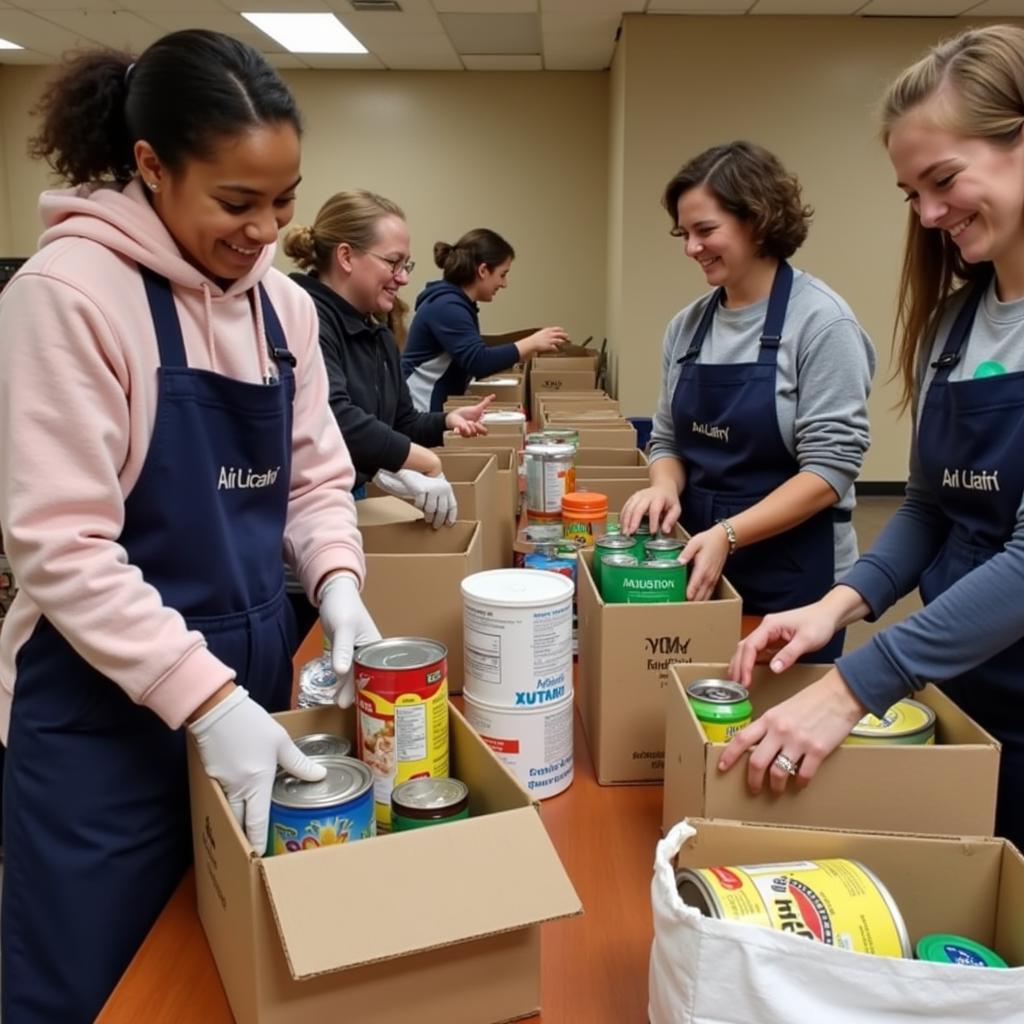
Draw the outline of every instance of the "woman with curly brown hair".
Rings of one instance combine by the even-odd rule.
[[[846,303],[822,282],[786,262],[805,239],[812,210],[802,203],[799,183],[770,152],[747,142],[734,142],[709,149],[686,164],[668,183],[662,200],[688,256],[698,262],[713,290],[682,310],[668,325],[664,344],[662,390],[652,432],[650,486],[628,499],[622,517],[624,531],[632,534],[646,514],[653,530],[670,530],[678,520],[692,536],[680,558],[690,566],[689,600],[709,599],[728,561],[728,576],[740,592],[746,613],[762,614],[819,599],[856,557],[857,546],[851,520],[855,480],[869,441],[866,403],[875,361],[873,346]],[[841,632],[818,656],[830,662],[843,646]]]

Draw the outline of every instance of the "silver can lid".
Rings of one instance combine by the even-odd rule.
[[[468,798],[468,787],[462,781],[452,778],[442,777],[409,780],[398,785],[392,791],[392,805],[422,810],[442,810],[455,805]]]
[[[628,554],[611,554],[602,556],[601,561],[605,566],[630,567],[637,567],[639,563],[636,557]]]
[[[434,664],[447,656],[447,649],[444,644],[437,641],[419,637],[393,637],[369,643],[359,648],[354,657],[356,667],[396,670],[423,668]]]
[[[372,773],[368,766],[353,758],[338,756],[314,757],[315,762],[325,765],[326,771],[325,779],[315,782],[305,782],[283,771],[277,775],[272,791],[272,802],[283,807],[302,809],[321,808],[347,802],[362,795],[372,787]]]
[[[595,546],[602,549],[633,549],[635,542],[634,537],[619,533],[614,534],[606,534],[600,537],[595,540]]]
[[[646,559],[639,563],[639,567],[666,572],[677,572],[681,569],[682,565],[678,560],[656,559]]]
[[[531,442],[525,446],[525,453],[529,455],[556,458],[568,458],[575,455],[576,448],[573,444],[564,442],[555,438],[544,437],[542,441]]]
[[[687,685],[687,692],[690,697],[711,703],[722,704],[729,704],[748,699],[749,695],[745,687],[737,681],[718,679],[699,679]]]
[[[657,536],[646,542],[646,548],[649,550],[659,550],[663,551],[672,550],[681,550],[684,546],[682,540],[677,538],[662,536]]]
[[[347,756],[351,750],[351,743],[349,739],[340,735],[325,733],[304,735],[295,739],[296,746],[307,756],[315,758],[329,756]]]

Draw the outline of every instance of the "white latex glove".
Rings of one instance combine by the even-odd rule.
[[[355,578],[350,574],[343,572],[327,580],[319,592],[319,614],[324,633],[331,643],[332,669],[340,683],[335,700],[343,709],[351,706],[354,701],[355,691],[352,665],[355,648],[371,641],[381,639],[381,635],[362,601]]]
[[[327,770],[303,754],[280,724],[274,721],[268,712],[250,698],[246,689],[239,686],[223,700],[189,726],[207,774],[218,781],[224,790],[230,807],[256,853],[262,856],[266,849],[272,788],[279,765],[298,778],[307,781],[320,781]]]
[[[395,473],[379,470],[374,479],[381,488],[396,496],[411,499],[416,507],[423,511],[425,519],[437,529],[444,525],[452,526],[456,521],[458,513],[456,497],[444,475],[428,476],[412,469],[400,469]]]

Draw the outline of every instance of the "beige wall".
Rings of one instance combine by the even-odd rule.
[[[518,252],[508,288],[481,315],[483,330],[493,333],[546,322],[564,325],[574,337],[605,336],[604,298],[607,203],[607,75],[598,73],[289,72],[283,74],[295,92],[306,122],[301,185],[295,223],[309,223],[327,196],[344,187],[370,187],[400,202],[409,217],[417,266],[405,296],[410,303],[425,282],[439,275],[430,255],[435,240],[452,240],[469,228],[488,225],[506,236]],[[9,248],[26,256],[34,249],[39,230],[35,197],[48,184],[47,169],[26,159],[25,140],[34,128],[27,114],[51,69],[5,67],[0,102],[0,137],[9,169],[11,201],[0,205],[10,217]],[[287,260],[279,257],[280,269],[291,269]]]
[[[653,410],[658,390],[660,348],[665,326],[673,314],[706,290],[703,276],[668,233],[670,222],[659,201],[665,183],[685,161],[710,145],[743,136],[771,148],[801,178],[806,199],[817,210],[809,238],[792,262],[830,283],[850,304],[878,348],[879,360],[870,410],[873,440],[862,477],[867,480],[903,480],[906,472],[907,424],[892,413],[896,387],[887,383],[895,294],[907,211],[877,136],[876,103],[888,80],[933,42],[968,26],[963,20],[822,18],[688,18],[627,16],[617,58],[626,72],[614,81],[612,104],[623,103],[625,129],[621,221],[609,224],[609,237],[622,236],[621,272],[609,281],[609,295],[622,294],[620,303],[609,302],[609,330],[618,350],[618,389],[624,412],[635,415]]]
[[[10,237],[9,214],[10,202],[7,178],[7,170],[8,150],[4,128],[4,107],[0,103],[0,142],[5,143],[0,153],[0,256],[9,255],[14,255],[10,248]],[[6,87],[5,68],[0,67],[0,96],[4,95]]]

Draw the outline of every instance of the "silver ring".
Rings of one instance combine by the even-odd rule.
[[[798,772],[798,765],[785,754],[780,752],[776,755],[773,764],[791,776],[795,776]]]

